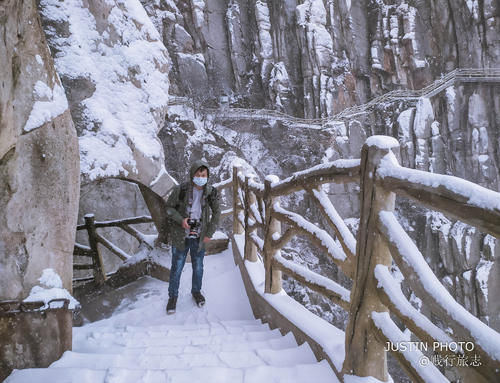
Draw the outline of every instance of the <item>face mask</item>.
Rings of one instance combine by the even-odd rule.
[[[196,185],[201,187],[205,185],[207,182],[207,178],[205,177],[195,177],[194,176],[193,181]]]

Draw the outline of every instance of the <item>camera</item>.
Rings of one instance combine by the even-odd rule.
[[[189,218],[187,222],[190,227],[189,232],[189,233],[187,236],[187,238],[197,238],[199,237],[199,233],[201,226],[201,222],[200,220],[192,219]]]

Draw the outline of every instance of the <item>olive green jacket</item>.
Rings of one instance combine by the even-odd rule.
[[[186,232],[182,225],[183,220],[188,217],[188,207],[189,201],[193,188],[193,179],[194,175],[199,168],[203,166],[209,169],[208,164],[200,160],[194,162],[190,169],[190,180],[186,183],[174,187],[167,201],[167,215],[168,219],[167,228],[172,245],[180,250],[185,250],[185,242]],[[212,237],[217,227],[220,217],[220,207],[218,194],[217,190],[207,183],[203,188],[201,221],[200,240],[200,250],[204,248],[203,237]],[[181,190],[183,185],[185,190],[184,198],[180,199]]]

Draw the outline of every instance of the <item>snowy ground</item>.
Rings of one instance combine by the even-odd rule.
[[[168,284],[149,277],[144,278],[127,287],[129,294],[108,318],[73,329],[73,351],[67,352],[47,369],[30,369],[14,371],[5,383],[33,382],[70,383],[76,382],[115,383],[212,382],[216,383],[291,382],[339,382],[326,361],[317,362],[307,343],[299,347],[290,333],[285,336],[254,319],[239,271],[234,263],[232,253],[228,250],[223,253],[205,258],[205,271],[203,292],[208,300],[204,308],[196,307],[190,293],[191,283],[191,264],[186,264],[182,277],[176,314],[167,316],[165,312]],[[103,297],[103,302],[112,301],[113,297]]]

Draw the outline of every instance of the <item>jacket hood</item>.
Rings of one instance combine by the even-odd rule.
[[[194,176],[194,175],[199,168],[202,167],[206,167],[207,169],[208,177],[210,177],[210,171],[209,166],[205,161],[201,160],[197,160],[192,163],[190,170],[190,180],[193,180]]]

